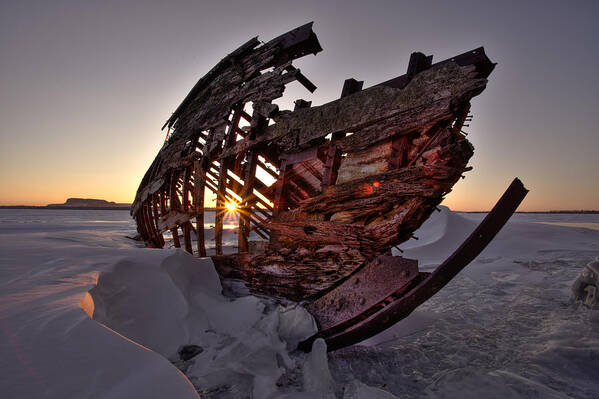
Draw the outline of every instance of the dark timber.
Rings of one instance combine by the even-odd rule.
[[[251,292],[297,301],[307,301],[307,307],[319,322],[320,332],[302,344],[305,350],[316,336],[326,338],[330,350],[349,345],[375,334],[404,317],[443,286],[484,248],[513,212],[527,191],[516,182],[471,238],[432,274],[419,272],[417,261],[391,256],[391,248],[409,240],[467,169],[473,149],[462,130],[470,117],[470,100],[483,91],[494,66],[481,47],[434,64],[432,55],[412,53],[406,74],[370,87],[353,78],[345,80],[339,99],[317,106],[298,98],[293,111],[281,110],[272,102],[283,95],[286,85],[295,80],[312,93],[317,87],[292,63],[295,59],[322,51],[311,22],[263,44],[255,37],[228,55],[199,80],[162,128],[168,128],[167,140],[141,181],[131,212],[138,225],[138,231],[149,247],[164,247],[163,233],[171,231],[174,245],[199,256],[211,255],[221,279],[244,279]],[[234,203],[240,213],[236,254],[222,244],[226,203]],[[206,198],[216,197],[214,245],[207,245],[203,222]]]

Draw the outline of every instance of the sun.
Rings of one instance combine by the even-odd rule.
[[[227,201],[229,202],[225,202],[225,207],[228,212],[236,212],[238,209],[238,207],[236,203],[232,201]]]

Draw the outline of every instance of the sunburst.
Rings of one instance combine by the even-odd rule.
[[[228,212],[232,213],[237,212],[239,208],[238,207],[237,203],[236,203],[232,201],[228,201],[226,202],[225,203],[225,208]]]

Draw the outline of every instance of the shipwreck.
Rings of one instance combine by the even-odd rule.
[[[465,172],[474,150],[463,130],[470,117],[470,100],[484,90],[494,66],[481,47],[434,64],[431,57],[418,52],[412,54],[405,74],[365,89],[361,81],[346,79],[339,99],[316,107],[301,99],[295,101],[295,110],[281,110],[272,101],[282,96],[287,84],[296,80],[312,93],[317,88],[293,63],[295,59],[322,51],[311,22],[262,44],[255,37],[231,53],[200,79],[162,128],[169,131],[166,141],[142,179],[130,212],[147,247],[164,247],[164,232],[171,232],[173,244],[201,257],[207,256],[204,226],[205,191],[216,194],[213,262],[222,280],[242,279],[253,293],[302,302],[317,320],[319,332],[300,344],[300,348],[309,349],[314,338],[323,337],[330,351],[359,342],[395,324],[438,291],[479,254],[508,220],[528,192],[517,178],[470,237],[432,273],[419,272],[417,260],[391,255],[391,249],[412,237]],[[223,216],[227,209],[239,212],[237,253],[223,254]],[[262,240],[248,240],[251,232]]]

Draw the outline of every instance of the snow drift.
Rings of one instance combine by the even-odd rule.
[[[155,254],[151,263],[138,262],[134,259],[123,260],[114,265],[111,271],[100,274],[97,286],[90,291],[94,306],[93,318],[115,331],[175,362],[179,360],[178,351],[184,345],[197,345],[201,350],[186,367],[186,374],[197,387],[208,392],[234,385],[234,391],[244,396],[251,392],[255,398],[264,398],[276,391],[275,383],[282,374],[284,367],[291,368],[293,363],[287,352],[287,344],[306,338],[316,332],[316,326],[310,315],[302,307],[284,306],[275,302],[251,296],[233,299],[224,297],[219,278],[209,258],[198,259],[180,250],[165,250]]]

